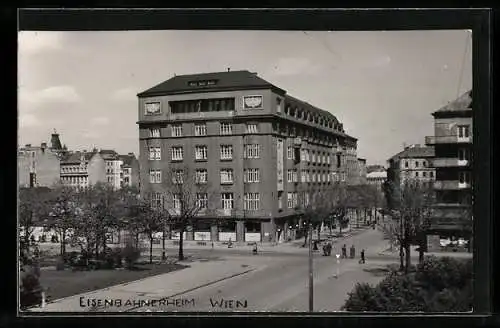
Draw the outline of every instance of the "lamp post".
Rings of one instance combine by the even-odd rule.
[[[309,312],[313,312],[313,305],[314,301],[313,290],[313,262],[312,241],[312,224],[313,223],[309,222],[309,232],[308,230],[309,236]]]

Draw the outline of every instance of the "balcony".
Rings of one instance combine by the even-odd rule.
[[[459,137],[456,135],[449,135],[445,136],[429,136],[425,137],[425,141],[426,145],[446,144],[467,143],[472,143],[472,136],[466,137]]]
[[[431,167],[437,168],[444,167],[465,167],[470,165],[470,161],[468,160],[460,160],[457,158],[435,158],[430,160],[430,163]]]
[[[469,182],[465,182],[461,183],[457,180],[439,180],[434,182],[434,189],[441,190],[457,190],[466,189],[471,187],[471,185]]]

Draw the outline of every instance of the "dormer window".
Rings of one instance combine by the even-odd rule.
[[[217,83],[217,80],[202,80],[198,81],[189,81],[188,84],[191,87],[201,86],[214,85]]]

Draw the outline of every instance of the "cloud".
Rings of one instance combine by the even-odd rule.
[[[321,66],[312,62],[308,58],[294,57],[288,57],[286,58],[281,58],[272,66],[271,74],[283,76],[302,75],[313,75],[321,72],[322,68]]]
[[[91,125],[107,125],[109,123],[109,119],[106,117],[95,117],[91,119],[90,122]]]
[[[19,116],[19,126],[22,127],[29,127],[40,126],[41,124],[40,120],[34,115],[32,114],[24,114]]]
[[[83,130],[80,135],[84,138],[87,139],[99,139],[101,136],[99,132],[92,130]]]
[[[136,101],[137,99],[136,94],[137,96],[138,91],[136,88],[128,87],[129,88],[125,88],[117,90],[111,94],[111,99],[115,101]]]
[[[26,90],[27,89],[21,88],[19,90],[19,97],[20,103],[34,103],[38,104],[43,103],[59,102],[70,103],[74,103],[78,102],[82,100],[80,96],[74,87],[65,85],[55,86],[46,88],[35,92]]]
[[[18,50],[20,56],[33,54],[37,54],[44,51],[57,50],[62,49],[62,38],[63,34],[61,32],[49,31],[45,32],[23,31],[19,31],[18,34]]]

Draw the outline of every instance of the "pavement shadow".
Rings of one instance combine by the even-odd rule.
[[[393,271],[393,268],[390,266],[384,266],[382,267],[368,268],[364,268],[363,271],[367,272],[377,277],[387,276],[389,274]]]

